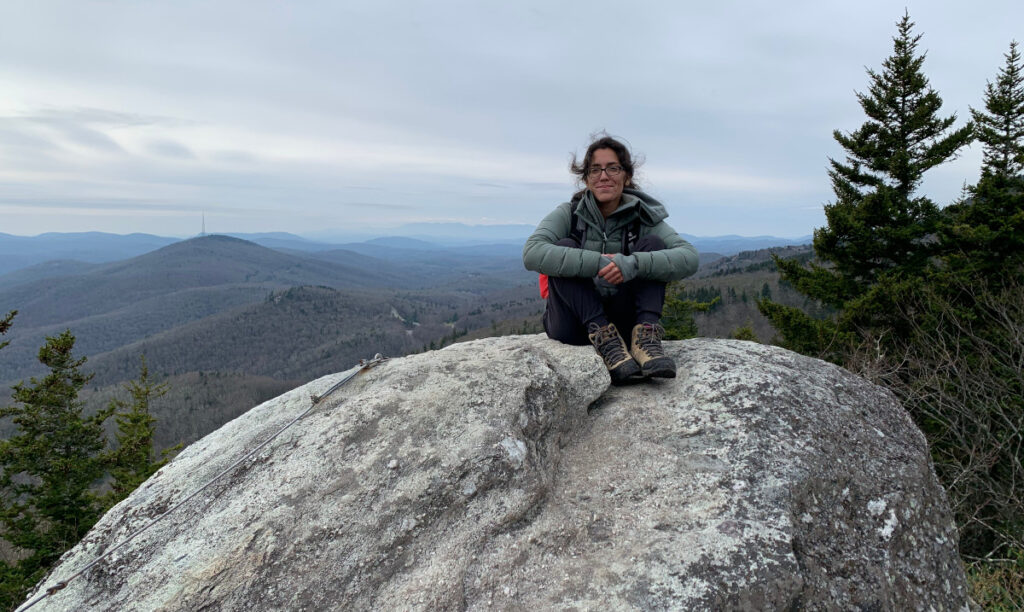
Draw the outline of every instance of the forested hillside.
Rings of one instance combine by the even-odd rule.
[[[773,256],[800,262],[807,262],[814,254],[808,245],[746,251],[702,265],[696,275],[680,284],[679,294],[681,298],[703,303],[712,303],[707,312],[694,312],[694,318],[701,336],[725,338],[733,336],[739,328],[749,326],[758,340],[765,342],[772,341],[776,333],[770,322],[758,309],[757,302],[762,299],[770,298],[784,304],[824,313],[814,302],[798,292],[792,285],[780,279],[778,269]]]
[[[136,368],[137,354],[146,354],[152,368],[171,375],[199,370],[243,373],[292,380],[307,380],[328,373],[346,369],[359,360],[379,352],[388,355],[402,355],[439,341],[454,330],[488,326],[493,318],[512,316],[516,310],[473,294],[438,291],[388,291],[374,292],[305,286],[272,292],[260,303],[228,311],[193,322],[96,356],[90,363],[97,373],[96,382],[103,384],[130,378]]]
[[[10,275],[7,284],[0,283],[0,310],[19,312],[4,340],[10,343],[0,354],[0,385],[6,387],[46,372],[35,356],[46,338],[73,330],[76,354],[88,357],[84,370],[93,376],[83,394],[91,411],[100,410],[123,382],[137,377],[140,355],[145,355],[153,375],[172,382],[170,393],[159,401],[163,423],[158,439],[169,443],[192,441],[260,401],[320,375],[342,370],[378,352],[392,357],[440,346],[477,329],[495,329],[507,318],[536,317],[542,307],[531,284],[535,277],[522,269],[517,246],[500,245],[441,249],[424,242],[404,241],[399,249],[388,243],[369,243],[358,247],[364,254],[341,248],[318,252],[278,251],[235,238],[210,236],[175,243],[129,260],[99,264],[33,266]],[[0,431],[7,431],[11,423],[0,421]]]
[[[167,449],[179,444],[189,444],[264,401],[277,396],[305,382],[301,379],[284,380],[263,376],[212,371],[193,371],[184,374],[158,377],[168,388],[166,395],[152,400],[148,408],[155,419],[154,436],[154,448]],[[121,384],[85,388],[80,397],[90,413],[109,405],[111,400],[125,397],[125,391]],[[108,435],[113,435],[114,423],[107,422]]]

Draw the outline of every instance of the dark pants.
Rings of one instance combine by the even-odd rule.
[[[578,345],[589,344],[587,322],[596,322],[601,325],[613,322],[628,344],[632,328],[639,322],[657,323],[661,317],[667,283],[644,279],[636,279],[617,285],[618,291],[614,296],[602,297],[597,291],[592,278],[564,277],[548,277],[549,294],[543,319],[544,328],[549,337],[567,344]],[[656,236],[645,236],[636,243],[633,252],[651,252],[665,249],[665,242]],[[571,238],[565,238],[555,244],[579,249],[579,244]]]

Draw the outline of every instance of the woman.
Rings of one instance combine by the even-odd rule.
[[[665,332],[660,323],[667,282],[688,276],[697,270],[697,251],[663,220],[668,216],[663,204],[634,187],[634,162],[626,145],[606,135],[592,142],[580,164],[574,158],[570,168],[584,188],[544,218],[524,246],[523,257],[526,268],[548,276],[544,327],[549,337],[571,345],[593,344],[608,368],[613,384],[651,377],[674,378],[676,366],[660,345]],[[631,330],[629,347],[618,330]]]

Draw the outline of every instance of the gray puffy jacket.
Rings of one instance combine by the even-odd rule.
[[[698,265],[697,251],[663,220],[668,216],[663,204],[639,190],[625,189],[618,209],[604,220],[590,191],[585,191],[576,213],[587,224],[586,243],[582,248],[556,246],[555,242],[571,235],[572,203],[564,202],[543,219],[524,245],[523,258],[525,268],[554,277],[594,277],[607,262],[602,260],[601,253],[620,253],[622,246],[622,233],[628,231],[636,217],[640,219],[640,237],[653,234],[661,238],[666,244],[666,250],[650,252],[636,252],[628,256],[617,255],[614,260],[628,281],[633,278],[651,279],[666,282],[682,279],[694,273]]]

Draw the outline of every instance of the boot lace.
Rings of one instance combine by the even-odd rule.
[[[593,337],[593,342],[598,352],[607,364],[616,364],[626,359],[627,357],[624,347],[624,343],[619,339],[619,335],[614,325],[609,325],[601,327],[596,324],[592,324],[588,330]]]
[[[654,325],[646,323],[641,325],[639,332],[637,333],[636,342],[640,349],[644,351],[649,357],[654,358],[666,356],[660,341],[664,338],[664,328],[659,325]]]

